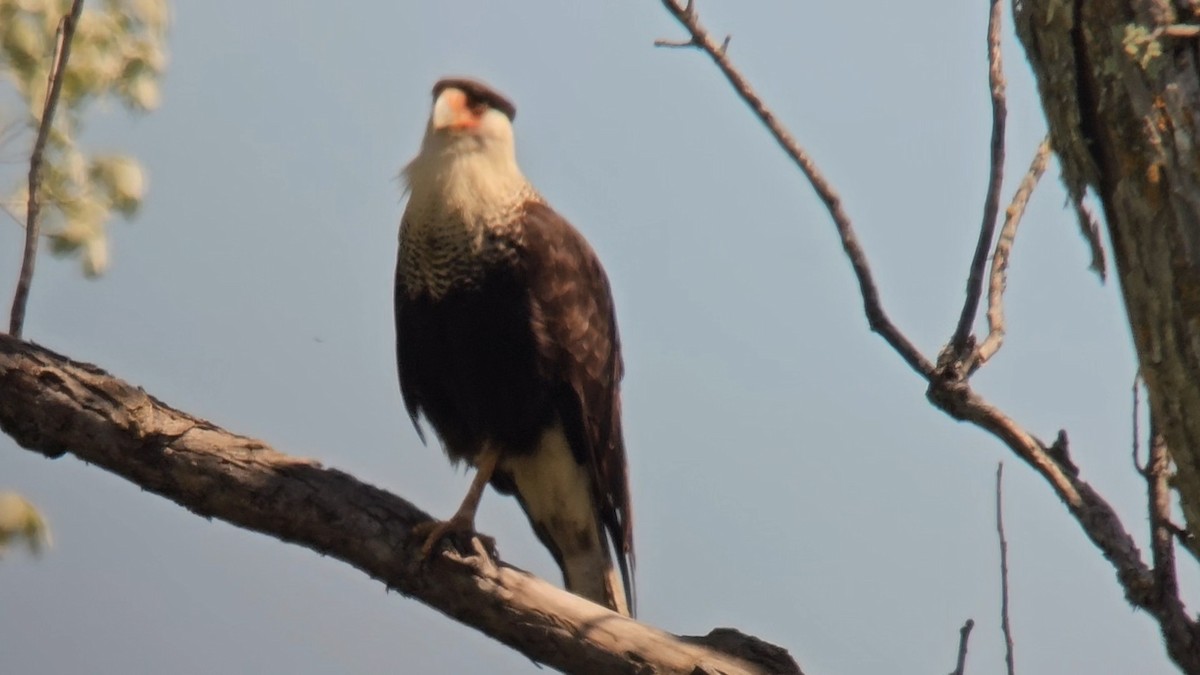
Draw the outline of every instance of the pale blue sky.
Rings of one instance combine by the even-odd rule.
[[[1005,458],[1014,628],[1020,672],[1171,673],[1151,620],[1129,609],[1109,568],[1042,482],[989,437],[933,411],[920,382],[866,327],[856,286],[827,216],[807,185],[700,53],[653,49],[654,38],[682,36],[658,2],[345,2],[208,2],[177,3],[161,110],[137,120],[101,107],[89,117],[87,141],[93,148],[130,150],[146,163],[151,191],[136,223],[112,225],[113,270],[99,282],[84,281],[73,263],[44,259],[36,279],[26,334],[44,345],[109,369],[176,406],[397,492],[437,515],[451,514],[470,480],[434,447],[422,447],[402,411],[392,358],[391,282],[401,195],[396,173],[418,147],[433,81],[447,73],[484,77],[517,101],[518,155],[529,178],[596,246],[613,280],[627,363],[624,396],[633,483],[641,617],[672,632],[695,633],[730,625],[787,647],[811,674],[934,673],[952,670],[960,624],[974,617],[969,673],[1003,673],[992,487],[996,461]],[[54,528],[55,548],[40,561],[18,554],[0,561],[0,673],[537,673],[529,660],[316,553],[201,518],[73,458],[50,462],[0,438],[0,488],[18,488],[42,507]],[[954,327],[984,192],[989,121],[984,44],[986,2],[835,3],[697,1],[702,17],[715,31],[732,33],[731,54],[844,195],[895,321],[931,356]],[[1117,286],[1097,283],[1052,166],[1019,235],[1010,271],[1008,343],[976,381],[980,391],[1046,439],[1065,426],[1086,479],[1110,497],[1140,541],[1145,542],[1142,485],[1129,467],[1130,387],[1135,368]],[[1006,15],[1011,137],[1007,199],[1045,129],[1024,59]],[[513,500],[487,494],[478,519],[510,562],[559,580]],[[21,231],[0,225],[0,292],[10,295]],[[1196,599],[1194,569],[1184,580]]]

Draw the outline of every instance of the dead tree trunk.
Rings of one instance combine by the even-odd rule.
[[[1109,232],[1115,265],[1147,390],[1154,428],[1164,437],[1177,467],[1176,485],[1191,535],[1185,539],[1192,552],[1200,557],[1200,146],[1200,25],[1200,1],[1181,0],[1013,0],[1017,31],[1032,64],[1062,175],[1085,228],[1089,226],[1081,201],[1090,189],[1100,203]]]

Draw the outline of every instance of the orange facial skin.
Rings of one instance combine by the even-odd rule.
[[[465,132],[477,129],[487,108],[482,103],[472,102],[464,92],[456,88],[448,88],[441,92],[434,105],[433,125],[436,130],[443,130],[459,132]]]

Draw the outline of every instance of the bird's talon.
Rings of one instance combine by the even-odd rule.
[[[473,547],[477,554],[484,556],[494,561],[498,559],[497,547],[495,539],[491,536],[475,533],[473,540]]]
[[[415,525],[412,530],[412,536],[417,537],[424,536],[421,552],[423,558],[428,558],[439,543],[449,538],[456,549],[470,551],[473,547],[468,543],[473,539],[479,540],[489,557],[495,558],[495,538],[475,532],[473,521],[465,518],[453,517],[444,521],[428,521]]]

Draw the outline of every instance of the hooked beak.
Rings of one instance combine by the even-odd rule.
[[[436,131],[466,131],[478,127],[480,122],[480,115],[475,112],[468,103],[466,95],[460,89],[448,88],[439,94],[434,104],[431,120],[432,128]]]

